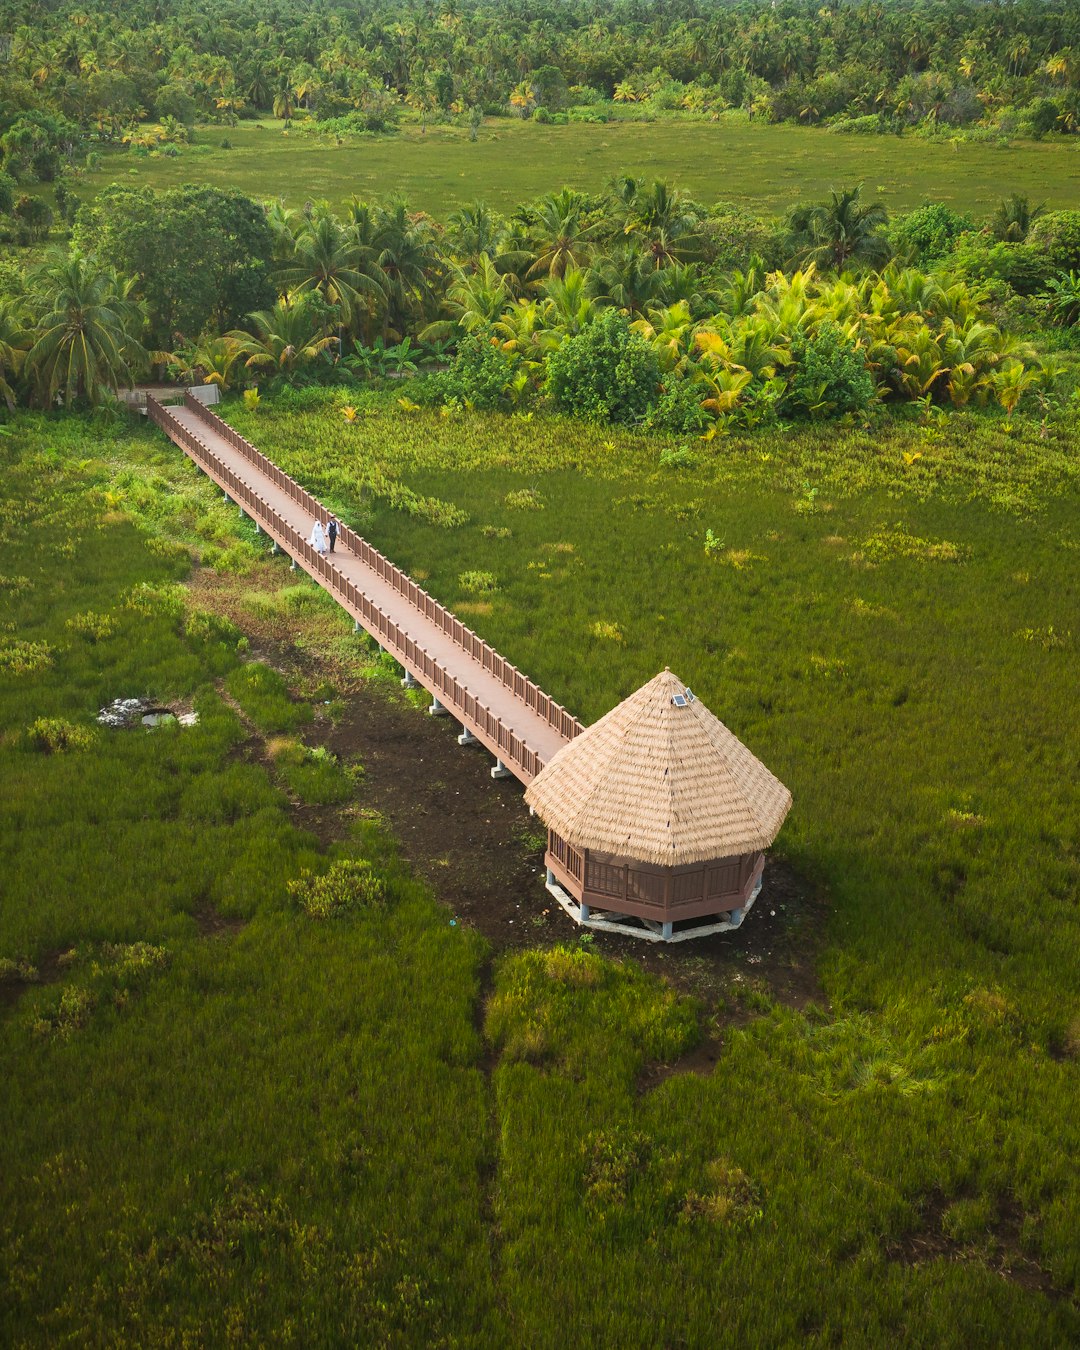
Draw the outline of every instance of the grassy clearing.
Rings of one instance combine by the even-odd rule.
[[[291,826],[284,798],[259,763],[247,729],[214,689],[223,676],[255,719],[277,725],[286,709],[311,708],[286,696],[264,667],[241,665],[244,641],[227,623],[193,622],[176,600],[188,565],[174,547],[133,527],[115,501],[118,461],[148,484],[161,447],[148,437],[95,443],[76,423],[24,423],[5,445],[0,573],[5,577],[3,637],[49,658],[8,664],[0,674],[2,895],[0,921],[0,1341],[44,1345],[72,1336],[123,1344],[358,1341],[491,1343],[495,1322],[477,1177],[488,1152],[488,1115],[473,1015],[483,943],[447,919],[397,862],[391,844],[365,825],[338,847],[339,868],[366,862],[379,877],[380,909],[320,924],[300,913],[287,882],[327,868],[314,839]],[[107,698],[138,693],[195,702],[198,726],[105,732],[92,719]],[[186,529],[251,562],[252,544],[216,525],[220,499],[180,468]],[[289,789],[319,802],[340,797],[339,765],[279,746],[274,765]],[[44,720],[49,736],[28,737],[25,729]]]
[[[282,197],[293,206],[324,197],[337,209],[353,194],[371,198],[402,192],[414,208],[443,218],[454,209],[479,198],[504,211],[564,184],[590,191],[616,174],[627,173],[674,182],[702,200],[741,202],[756,211],[781,211],[802,198],[817,199],[839,186],[860,181],[891,210],[910,210],[929,198],[984,217],[1010,192],[1021,192],[1058,210],[1080,206],[1080,151],[1064,141],[1018,143],[1007,148],[890,137],[846,137],[811,128],[723,121],[716,123],[673,121],[556,127],[508,120],[488,122],[474,145],[461,127],[405,128],[400,134],[342,143],[282,134],[281,123],[201,129],[199,143],[176,158],[154,157],[137,160],[121,152],[103,155],[100,167],[83,178],[79,195],[88,198],[114,181],[170,187],[193,182],[239,189],[258,198]],[[233,148],[219,149],[223,137]]]
[[[475,1344],[833,1343],[1063,1344],[1079,1337],[1077,971],[1077,445],[1073,431],[958,418],[947,432],[890,422],[871,440],[849,428],[703,446],[663,468],[661,442],[543,420],[415,415],[375,398],[352,429],[322,393],[228,416],[418,575],[547,687],[589,719],[668,663],[794,788],[796,807],[780,848],[828,893],[832,914],[823,972],[830,1007],[793,1013],[744,978],[701,1005],[584,947],[503,955],[478,1019],[485,946],[432,902],[370,824],[346,832],[328,856],[290,823],[285,794],[321,801],[347,770],[306,751],[295,728],[262,741],[249,725],[313,713],[301,734],[314,744],[332,691],[248,662],[245,629],[343,643],[341,616],[259,555],[235,514],[152,434],[94,442],[76,422],[25,421],[3,448],[0,800],[0,1077],[0,1341],[37,1345],[73,1336],[116,1343]],[[92,715],[105,699],[135,691],[196,704],[198,727],[104,733]],[[718,1026],[724,1046],[710,1076],[663,1073]],[[408,512],[395,482],[468,513],[450,529]],[[223,570],[186,579],[186,540],[211,551]],[[211,914],[246,922],[233,937],[205,921]],[[340,649],[341,690],[356,676]]]
[[[1067,1159],[1075,1149],[1076,1064],[1066,1049],[1078,1009],[1080,845],[1076,780],[1080,575],[1075,431],[970,415],[941,428],[893,421],[866,432],[802,428],[783,437],[688,446],[691,467],[664,468],[660,442],[552,421],[408,414],[377,400],[347,433],[331,397],[293,400],[293,411],[230,414],[266,451],[330,497],[343,514],[366,513],[372,539],[451,606],[475,604],[477,575],[494,578],[473,621],[486,638],[589,721],[668,663],[793,789],[796,807],[779,847],[829,892],[833,915],[823,973],[834,1016],[820,1023],[777,1011],[734,1040],[721,1068],[707,1081],[677,1079],[639,1103],[626,1065],[618,1084],[599,1065],[646,1054],[632,1036],[599,1035],[595,1062],[559,1065],[558,1038],[604,1020],[587,989],[569,1003],[532,1000],[530,1018],[507,1040],[499,992],[488,1027],[509,1048],[498,1076],[501,1146],[499,1203],[508,1242],[503,1260],[525,1327],[542,1324],[551,1289],[594,1338],[608,1339],[651,1314],[669,1337],[706,1316],[718,1284],[673,1278],[670,1295],[649,1274],[660,1252],[676,1271],[709,1269],[742,1292],[731,1340],[762,1335],[765,1289],[744,1274],[784,1265],[786,1295],[774,1309],[781,1339],[851,1330],[861,1307],[874,1342],[915,1298],[943,1343],[962,1343],[997,1326],[1005,1339],[1026,1339],[1025,1317],[1044,1317],[1043,1334],[1076,1318],[1023,1284],[1023,1261],[1035,1260],[1047,1285],[1075,1291],[1080,1258],[1070,1217],[1080,1201]],[[621,1144],[635,1179],[612,1235],[589,1209],[580,1150],[614,1118],[641,1143]],[[738,1168],[767,1199],[762,1220],[735,1239],[723,1225],[692,1234],[679,1215],[710,1211],[707,1169]],[[390,478],[466,510],[470,522],[456,529],[419,525],[377,490]],[[942,1240],[941,1259],[907,1269],[896,1255],[905,1233],[923,1230]],[[972,1204],[985,1219],[975,1245],[945,1241]],[[1016,1203],[1023,1219],[1014,1230],[1002,1216]],[[553,1245],[547,1215],[558,1214],[560,1241]],[[989,1273],[1011,1263],[1011,1284]]]

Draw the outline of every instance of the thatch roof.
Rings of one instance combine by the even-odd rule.
[[[525,800],[548,826],[574,847],[662,866],[686,865],[765,849],[773,842],[791,806],[791,792],[696,698],[678,707],[673,698],[685,699],[685,686],[666,669],[559,751],[526,789]]]

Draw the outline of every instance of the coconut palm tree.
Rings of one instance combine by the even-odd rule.
[[[650,309],[647,316],[632,323],[630,328],[645,339],[657,354],[663,371],[668,372],[684,370],[689,360],[688,355],[695,327],[689,305],[683,300],[670,306]]]
[[[545,195],[532,210],[530,224],[536,259],[528,273],[530,277],[562,278],[569,269],[582,267],[588,259],[590,240],[596,228],[585,221],[586,201],[585,195],[564,187],[560,192]]]
[[[831,192],[829,201],[794,208],[788,220],[793,252],[801,263],[814,262],[841,271],[853,264],[880,265],[888,259],[890,246],[880,232],[889,220],[883,204],[877,202],[862,203],[860,186]]]
[[[10,380],[16,377],[21,369],[33,336],[26,323],[27,317],[22,300],[13,296],[0,299],[0,393],[10,410],[14,407],[15,393]]]
[[[701,250],[698,232],[700,217],[684,192],[657,180],[649,190],[637,192],[628,214],[625,230],[640,236],[655,268],[660,268],[691,259]]]
[[[501,240],[505,232],[505,225],[498,215],[484,202],[479,200],[451,213],[447,219],[446,238],[455,256],[461,261],[476,261],[484,254],[493,259],[498,253]]]
[[[297,237],[307,222],[303,213],[295,208],[287,207],[282,199],[278,198],[264,206],[266,217],[274,238],[273,255],[276,260],[283,261],[291,258],[295,251]]]
[[[384,312],[384,341],[392,333],[402,335],[413,319],[436,308],[433,303],[444,269],[437,250],[434,232],[429,221],[423,216],[410,214],[406,202],[397,198],[387,206],[375,208],[373,220],[374,230],[371,247],[383,277],[382,283],[387,300]]]
[[[333,343],[319,310],[321,306],[313,293],[307,293],[279,298],[271,309],[253,312],[249,315],[255,334],[237,329],[226,335],[236,343],[239,354],[246,358],[245,365],[253,371],[265,370],[276,380],[291,382],[304,367],[310,364]]]
[[[596,318],[602,307],[602,303],[589,295],[589,275],[581,269],[571,268],[561,277],[549,277],[542,285],[542,312],[546,327],[560,336],[576,336]]]
[[[233,387],[235,367],[244,354],[235,338],[222,336],[210,336],[204,338],[188,351],[177,355],[182,368],[182,379],[187,383],[201,382],[207,384],[215,384],[224,391]]]
[[[352,329],[372,304],[383,304],[386,299],[386,288],[377,273],[380,269],[367,257],[358,242],[331,215],[321,215],[309,221],[296,237],[293,256],[278,272],[285,291],[299,294],[316,290],[328,305],[336,309],[342,326]]]
[[[452,317],[431,322],[418,335],[418,341],[430,343],[452,340],[458,332],[470,333],[492,327],[512,298],[510,286],[487,254],[481,254],[474,272],[458,266],[455,270],[455,278],[444,297],[443,307]]]
[[[1033,207],[1026,195],[1015,193],[1000,203],[991,220],[990,227],[993,237],[1004,242],[1021,243],[1026,239],[1031,226],[1045,211],[1045,203]]]
[[[132,282],[124,282],[92,260],[75,253],[51,258],[30,276],[30,300],[40,306],[34,324],[36,339],[24,358],[33,377],[39,402],[46,407],[62,397],[65,406],[84,401],[96,406],[107,393],[132,380],[134,373],[147,362],[147,355],[138,338],[146,318],[140,306],[130,297]]]
[[[605,301],[632,314],[641,314],[657,299],[660,289],[660,274],[654,266],[651,258],[634,241],[626,241],[595,260],[589,276],[589,287],[595,298]]]
[[[1048,311],[1053,323],[1062,326],[1074,326],[1080,318],[1080,272],[1071,269],[1067,274],[1054,278],[1047,282],[1047,291],[1038,298],[1047,302]]]

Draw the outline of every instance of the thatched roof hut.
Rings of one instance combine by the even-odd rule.
[[[677,919],[738,912],[737,924],[760,884],[762,853],[774,840],[792,804],[790,791],[667,669],[560,750],[526,789],[526,801],[549,827],[549,872],[566,874],[554,878],[584,912],[583,923],[600,902],[619,915],[654,921],[669,932]]]

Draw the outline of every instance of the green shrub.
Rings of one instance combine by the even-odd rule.
[[[458,581],[461,588],[472,593],[481,594],[490,594],[495,592],[499,589],[497,576],[489,571],[477,570],[468,570],[459,575]]]
[[[83,750],[91,748],[96,740],[96,734],[91,728],[82,727],[60,718],[39,718],[29,728],[27,734],[32,745],[49,753],[61,753],[71,750]]]
[[[289,894],[300,909],[311,918],[320,919],[343,917],[367,909],[384,907],[387,899],[384,882],[365,859],[352,859],[335,862],[325,873],[314,873],[304,868],[299,877],[287,883]]]
[[[700,385],[688,380],[671,380],[660,397],[650,409],[645,420],[646,428],[678,434],[703,432],[712,420],[702,405],[702,390]]]
[[[888,239],[894,254],[924,268],[939,261],[951,253],[960,236],[975,229],[975,225],[971,218],[941,203],[928,203],[914,211],[895,217],[888,228]]]
[[[1020,295],[1033,295],[1042,288],[1054,270],[1042,249],[1029,242],[1019,243],[1002,242],[989,244],[981,237],[975,238],[968,236],[955,250],[949,264],[957,275],[966,280],[1003,281]]]
[[[53,213],[48,203],[38,196],[23,194],[16,201],[12,210],[12,214],[17,224],[17,232],[20,243],[27,244],[39,242],[45,239],[53,222]]]
[[[548,360],[546,389],[560,409],[572,415],[588,419],[624,423],[642,421],[656,397],[660,381],[659,359],[641,337],[631,331],[626,319],[615,309],[607,309],[579,335],[567,338]]]
[[[97,1001],[92,991],[81,986],[71,985],[65,987],[60,997],[56,1014],[51,1027],[60,1036],[66,1039],[75,1031],[84,1028],[88,1023]]]
[[[515,360],[494,343],[479,335],[470,335],[462,340],[450,369],[435,376],[429,381],[429,390],[437,400],[467,404],[475,409],[492,410],[509,406],[509,388]]]
[[[846,341],[836,322],[826,320],[812,337],[799,333],[792,344],[794,371],[783,404],[784,411],[820,417],[859,411],[870,405],[875,393],[874,381],[860,353]]]
[[[115,621],[111,615],[87,611],[71,618],[66,622],[66,627],[91,642],[98,642],[112,635],[115,628]]]
[[[21,675],[40,672],[52,665],[54,650],[46,642],[29,642],[16,639],[0,640],[0,674]]]
[[[1039,217],[1031,226],[1027,240],[1028,245],[1039,252],[1052,271],[1065,273],[1074,270],[1080,270],[1080,211],[1054,211]]]

